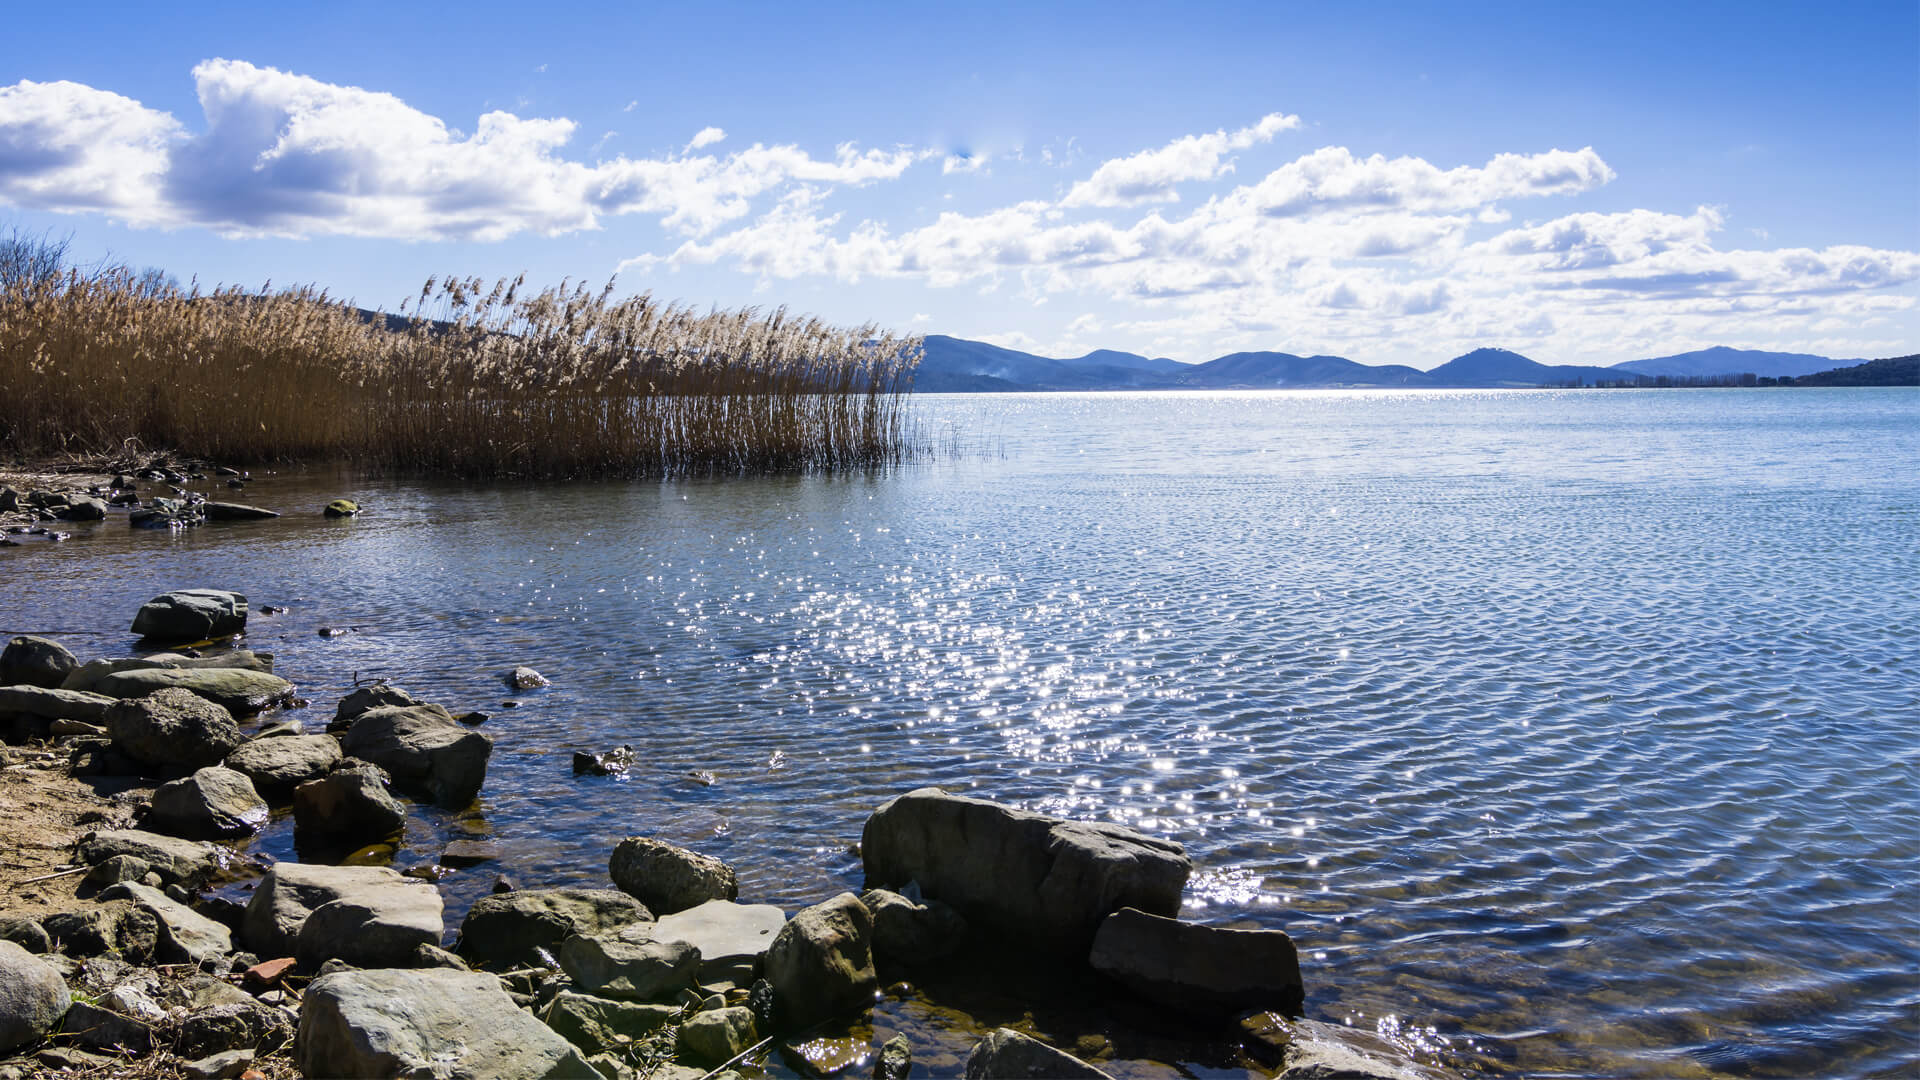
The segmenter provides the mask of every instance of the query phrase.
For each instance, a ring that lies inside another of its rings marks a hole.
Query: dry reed
[[[904,409],[921,343],[869,327],[842,328],[780,309],[697,312],[688,306],[567,284],[525,297],[521,281],[431,280],[397,317],[370,315],[312,288],[198,291],[118,268],[0,281],[0,444],[23,456],[100,452],[132,439],[234,463],[335,460],[372,468],[476,477],[566,477],[756,473],[857,468],[896,462],[917,451]]]

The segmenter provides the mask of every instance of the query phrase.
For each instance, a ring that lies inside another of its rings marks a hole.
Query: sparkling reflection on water
[[[1110,819],[1182,840],[1196,860],[1188,914],[1210,922],[1285,927],[1302,947],[1312,1015],[1367,1026],[1496,1070],[1563,1075],[1896,1076],[1920,1063],[1919,793],[1920,392],[1896,391],[1313,393],[927,397],[918,406],[929,433],[957,432],[967,454],[882,475],[658,484],[448,487],[305,473],[261,478],[248,497],[290,511],[352,494],[371,510],[353,523],[301,515],[154,537],[115,522],[0,557],[0,628],[90,631],[90,652],[120,651],[132,607],[163,587],[230,586],[292,611],[256,621],[251,635],[314,700],[314,724],[356,676],[385,675],[427,697],[493,712],[496,760],[478,813],[421,815],[401,862],[429,858],[447,835],[490,835],[521,885],[599,884],[616,838],[646,832],[723,857],[740,868],[743,897],[797,906],[860,883],[852,844],[872,807],[903,790],[934,783],[1051,812]],[[923,999],[884,1007],[936,1067],[970,1041],[971,1025]],[[622,743],[641,750],[643,764],[625,779],[573,779],[569,753]],[[553,678],[552,689],[508,695],[498,675],[524,662]],[[456,913],[492,880],[483,869],[444,882]],[[1117,1073],[1167,1075],[1118,1049]],[[290,855],[284,823],[259,846]]]

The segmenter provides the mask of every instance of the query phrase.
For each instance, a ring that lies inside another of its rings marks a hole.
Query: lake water
[[[124,653],[137,604],[168,587],[230,587],[290,612],[252,620],[249,639],[300,684],[317,727],[355,677],[383,676],[450,707],[489,710],[496,755],[478,813],[417,812],[401,864],[429,859],[447,836],[490,836],[521,885],[605,884],[605,856],[621,835],[652,834],[725,858],[740,870],[742,898],[799,906],[860,883],[853,843],[872,808],[897,793],[931,783],[1058,814],[1113,820],[1183,841],[1196,864],[1186,914],[1212,923],[1285,927],[1301,947],[1309,1015],[1386,1032],[1453,1063],[1542,1076],[1910,1076],[1920,1061],[1920,390],[1882,390],[1327,392],[930,396],[915,405],[938,460],[866,476],[557,486],[443,486],[307,472],[258,478],[246,498],[291,516],[156,536],[112,519],[65,542],[0,552],[0,630],[63,631],[83,655]],[[979,1026],[930,991],[881,1008],[880,1027],[908,1029],[933,1072],[950,1071]],[[1128,1075],[1245,1075],[1197,1053],[1135,1051],[1117,1034],[1111,1070]],[[574,779],[569,754],[623,743],[642,761],[626,779]],[[499,869],[489,866],[444,881],[456,917]],[[499,676],[522,662],[552,678],[552,689],[509,695]],[[343,495],[369,507],[358,521],[321,520],[318,505]],[[292,855],[284,821],[257,846]]]

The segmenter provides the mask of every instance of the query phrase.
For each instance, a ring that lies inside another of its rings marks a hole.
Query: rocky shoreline
[[[1248,1070],[1277,1077],[1429,1077],[1447,1075],[1368,1034],[1300,1018],[1306,991],[1293,943],[1282,931],[1215,928],[1177,918],[1191,863],[1180,845],[1112,824],[1057,819],[925,787],[876,807],[858,844],[868,886],[795,910],[740,901],[734,869],[711,857],[637,834],[609,851],[606,888],[528,888],[503,878],[451,928],[435,876],[379,866],[416,804],[461,810],[482,790],[494,743],[479,713],[459,713],[385,683],[358,687],[337,703],[324,730],[310,732],[283,710],[298,692],[268,655],[246,649],[247,598],[211,588],[162,594],[135,613],[136,655],[79,659],[57,640],[18,635],[0,656],[0,730],[8,744],[0,794],[20,819],[0,899],[0,1079],[62,1074],[176,1077],[592,1077],[685,1080],[772,1071],[811,1075],[1101,1076],[1098,1047],[1077,1057],[1008,1027],[991,1031],[962,1062],[917,1067],[905,1037],[877,1045],[866,1016],[877,1000],[952,964],[970,965],[1040,1000],[1063,978],[1091,980],[1154,1022],[1234,1045]],[[291,810],[299,862],[258,863],[226,844],[253,835],[275,810]],[[633,760],[631,747],[575,756],[575,772],[617,772]],[[485,843],[454,841],[429,871],[490,860]],[[502,673],[509,686],[539,685],[536,671]]]

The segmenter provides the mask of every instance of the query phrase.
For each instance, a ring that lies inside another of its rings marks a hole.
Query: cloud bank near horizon
[[[1414,336],[1437,344],[1566,340],[1575,352],[1639,340],[1790,336],[1808,345],[1866,349],[1915,306],[1920,254],[1858,245],[1762,250],[1725,245],[1727,212],[1708,204],[1687,212],[1566,210],[1553,217],[1512,219],[1601,189],[1617,176],[1594,147],[1498,153],[1486,161],[1446,165],[1329,145],[1305,151],[1259,175],[1242,175],[1243,159],[1303,130],[1301,117],[1274,111],[1241,128],[1191,134],[1095,164],[1055,183],[1052,197],[1007,197],[985,209],[894,220],[846,208],[880,185],[968,186],[970,196],[1004,187],[985,154],[964,158],[922,147],[862,148],[848,140],[820,158],[796,145],[729,146],[721,127],[700,125],[677,152],[588,162],[568,155],[577,123],[488,111],[465,133],[392,95],[218,58],[191,71],[202,115],[199,129],[123,95],[73,82],[29,82],[0,88],[0,206],[107,217],[136,228],[203,228],[228,237],[350,236],[385,240],[490,242],[602,230],[623,216],[653,219],[672,240],[621,261],[621,270],[718,267],[770,281],[896,282],[991,293],[1008,315],[998,343],[1061,352],[1120,342],[1164,352],[1306,343],[1321,351],[1365,351],[1366,342]],[[1022,328],[1020,313],[1048,313],[1055,302],[1081,313],[1049,337]]]

